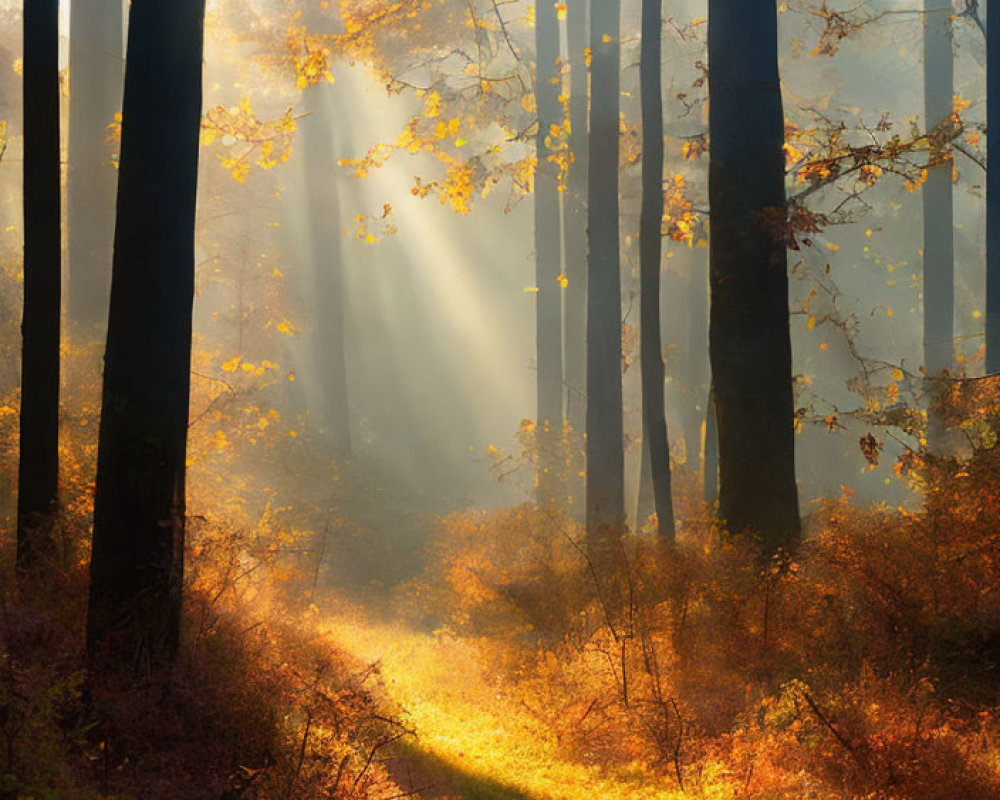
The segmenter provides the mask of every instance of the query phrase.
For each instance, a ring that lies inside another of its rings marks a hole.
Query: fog
[[[387,94],[384,76],[360,61],[330,63],[332,82],[302,93],[281,69],[280,27],[294,20],[287,4],[210,2],[205,108],[233,106],[246,96],[260,121],[291,111],[299,126],[288,142],[288,159],[267,170],[254,167],[242,183],[227,177],[219,162],[233,153],[217,143],[203,150],[196,333],[210,350],[254,360],[248,340],[287,317],[294,334],[280,337],[281,371],[295,375],[294,387],[268,398],[283,411],[302,415],[319,435],[322,376],[315,373],[327,345],[318,334],[314,273],[325,262],[312,255],[305,175],[320,170],[339,196],[339,214],[326,222],[338,237],[343,272],[344,342],[352,454],[375,466],[386,485],[418,498],[425,511],[497,506],[532,498],[533,476],[526,464],[501,482],[491,446],[520,462],[515,435],[522,421],[534,419],[534,282],[531,195],[510,204],[507,186],[473,202],[467,215],[412,191],[414,176],[440,173],[433,155],[398,152],[362,179],[339,160],[362,158],[375,144],[393,142],[422,108],[412,84],[448,80],[452,61],[427,62],[428,42],[415,40],[415,51],[378,54],[378,70],[395,63],[406,85]],[[889,438],[881,465],[871,470],[856,446],[868,422],[848,419],[866,400],[847,385],[859,372],[858,355],[917,374],[922,363],[921,196],[890,175],[847,206],[853,220],[829,226],[791,256],[793,313],[818,288],[809,310],[791,317],[799,404],[805,411],[796,447],[803,512],[815,498],[837,495],[845,485],[868,500],[912,503],[916,500],[891,471],[901,446]],[[871,2],[852,9],[850,19],[874,19],[838,42],[834,55],[812,55],[826,23],[811,5],[788,3],[779,15],[785,116],[797,126],[840,124],[855,141],[885,115],[897,133],[922,124],[920,16],[905,2]],[[706,296],[707,248],[666,240],[663,345],[668,354],[668,409],[673,452],[682,468],[700,470],[697,419],[705,414],[707,338],[698,306]],[[682,159],[680,145],[707,130],[704,84],[694,87],[705,55],[705,25],[687,25],[705,14],[704,3],[684,3],[666,11],[667,176],[681,174],[696,211],[706,207],[707,158]],[[956,373],[977,374],[983,322],[984,242],[984,172],[970,157],[958,153],[954,189],[956,293]],[[984,38],[970,18],[955,20],[955,93],[970,100],[968,131],[982,118]],[[17,252],[19,91],[7,66],[0,99],[10,135],[0,171],[4,183],[5,254]],[[624,166],[622,206],[623,318],[635,325],[633,277],[637,250],[637,166]],[[625,3],[622,77],[624,125],[637,125],[637,4]],[[307,164],[301,136],[317,122],[312,103],[320,91],[329,93],[334,130],[326,132],[332,164]],[[503,6],[514,48],[529,58],[533,45],[523,3]],[[627,430],[634,441],[640,438],[636,368],[625,373]],[[273,320],[261,315],[249,333],[236,319],[234,290],[243,304],[276,309]],[[3,42],[11,70],[17,53],[16,6],[8,5]],[[813,208],[831,212],[844,197],[844,187],[830,186],[808,199]],[[855,355],[830,322],[806,323],[830,314],[850,322]],[[639,447],[627,454],[631,495],[638,493]],[[469,154],[490,144],[489,122],[479,121],[479,139],[465,146]],[[821,421],[836,408],[848,429],[831,433]],[[451,34],[455,48],[468,48],[468,33]],[[261,277],[277,270],[284,278],[266,287]],[[68,31],[69,2],[62,4],[63,27]],[[490,64],[508,67],[497,48]],[[396,49],[406,37],[385,39]],[[339,30],[332,17],[324,30]]]
[[[128,3],[117,0],[59,2],[59,137],[56,148],[55,18],[29,35],[45,7],[0,0],[0,665],[0,797],[90,797],[590,800],[808,797],[991,800],[1000,796],[1000,446],[1000,381],[986,372],[986,17],[977,0],[779,0],[654,1],[600,0],[206,0],[203,53],[197,35],[201,0],[131,0],[132,39],[151,48],[126,54]],[[47,192],[39,152],[24,130],[49,132]],[[193,263],[193,337],[186,338]]]

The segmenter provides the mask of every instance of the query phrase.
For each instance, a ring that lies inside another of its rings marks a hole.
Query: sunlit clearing
[[[400,626],[363,623],[349,616],[325,619],[320,625],[337,643],[366,663],[378,663],[389,695],[407,710],[407,719],[416,734],[415,747],[443,760],[458,772],[497,784],[496,797],[504,797],[503,788],[521,791],[529,797],[562,800],[603,797],[613,800],[675,800],[686,796],[666,781],[656,780],[636,766],[609,771],[569,760],[561,756],[550,727],[526,711],[522,699],[512,692],[502,676],[492,673],[482,657],[481,642],[464,640],[444,632],[425,635]],[[450,789],[472,799],[489,795],[466,791],[460,783]]]

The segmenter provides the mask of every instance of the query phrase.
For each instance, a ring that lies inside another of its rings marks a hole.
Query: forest
[[[0,0],[0,800],[995,800],[1000,797],[1000,159],[999,91],[999,0]]]

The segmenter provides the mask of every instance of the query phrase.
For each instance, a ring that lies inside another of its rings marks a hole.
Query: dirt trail
[[[364,662],[380,662],[387,693],[407,711],[406,723],[417,732],[417,738],[403,755],[412,783],[403,789],[430,787],[420,793],[425,797],[460,797],[469,800],[549,800],[679,800],[684,797],[673,786],[651,784],[645,775],[610,775],[599,769],[567,760],[559,754],[554,735],[517,702],[507,697],[481,664],[473,645],[453,637],[430,635],[395,626],[362,624],[356,619],[332,617],[322,626],[340,646]]]

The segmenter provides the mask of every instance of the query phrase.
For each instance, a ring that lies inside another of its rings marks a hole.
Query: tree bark
[[[592,547],[601,548],[617,539],[625,523],[622,398],[621,301],[619,249],[619,136],[620,46],[620,0],[590,0],[591,38],[591,99],[589,136],[588,211],[589,252],[588,267],[587,336],[586,488],[588,537]]]
[[[952,186],[953,159],[947,149],[932,145],[930,153],[931,162],[922,191],[923,209],[923,232],[924,362],[932,404],[943,372],[952,369],[954,360],[954,232]],[[924,81],[925,124],[929,133],[946,123],[953,111],[952,7],[950,0],[924,0]],[[932,407],[928,416],[927,444],[933,448],[942,444],[945,426]]]
[[[796,544],[800,530],[794,463],[794,431],[787,265],[785,242],[784,127],[777,58],[777,18],[775,0],[709,0],[710,166],[709,188],[711,211],[710,268],[711,295],[710,350],[719,436],[720,484],[720,514],[733,533],[748,533],[757,540],[765,556]]]
[[[586,349],[588,258],[587,235],[587,198],[589,153],[588,130],[589,98],[589,76],[586,62],[587,38],[587,0],[569,0],[567,11],[567,39],[570,74],[570,123],[569,146],[573,156],[563,200],[566,274],[568,282],[565,294],[565,359],[566,415],[571,429],[581,443],[586,424]],[[572,498],[571,506],[579,517],[583,516],[585,488],[574,467],[569,474],[569,493]]]
[[[333,148],[335,124],[333,87],[325,82],[308,89],[308,97],[314,114],[303,122],[306,185],[309,204],[310,258],[315,294],[314,316],[318,328],[313,350],[322,394],[322,419],[325,433],[335,453],[343,457],[351,455],[350,417],[347,378],[340,212],[337,171]]]
[[[122,0],[73,0],[70,11],[70,71],[69,166],[67,198],[69,289],[68,293],[69,319],[84,335],[100,336],[107,318],[115,218],[115,196],[117,173],[112,161],[113,145],[108,142],[108,127],[121,108],[123,85],[123,17]]]
[[[993,374],[1000,373],[1000,25],[987,23],[986,34],[987,66],[987,199],[986,266],[986,373]],[[1000,0],[987,0],[987,19],[1000,20]]]
[[[660,298],[662,245],[664,138],[661,63],[661,0],[642,0],[640,72],[643,140],[642,163],[642,205],[640,219],[640,346],[644,440],[648,449],[654,502],[660,537],[671,543],[676,536],[672,498],[668,435],[665,410],[665,372],[662,354],[660,310]]]
[[[558,280],[561,270],[560,198],[558,166],[547,158],[551,151],[546,142],[552,127],[562,123],[562,110],[559,99],[561,84],[558,68],[560,49],[557,11],[552,0],[539,0],[536,4],[535,42],[536,46],[535,94],[538,122],[536,137],[536,166],[534,176],[534,235],[536,267],[536,367],[537,429],[536,440],[538,452],[537,501],[540,507],[551,507],[561,500],[562,459],[560,455],[563,432],[562,394],[563,389],[562,334],[562,289]]]
[[[30,576],[53,552],[52,525],[57,506],[61,275],[61,179],[58,56],[58,0],[39,0],[25,4],[23,14],[24,52],[24,145],[23,178],[24,239],[24,288],[22,330],[22,359],[16,561],[19,574]]]
[[[189,403],[192,309],[194,293],[194,235],[201,107],[204,0],[136,0],[131,4],[113,269],[99,442],[87,642],[90,664],[137,675],[172,663],[179,639],[185,520],[185,458]]]

